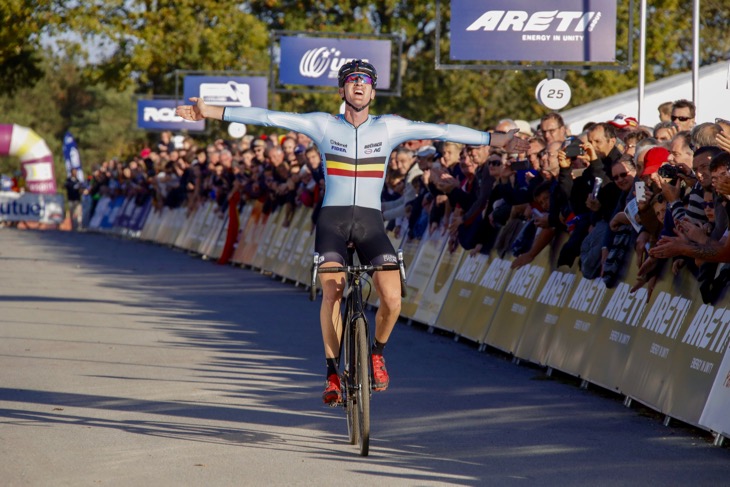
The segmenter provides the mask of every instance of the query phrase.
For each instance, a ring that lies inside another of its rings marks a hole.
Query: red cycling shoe
[[[337,374],[332,374],[328,376],[325,385],[325,389],[322,395],[323,401],[326,405],[334,405],[342,402],[342,398],[340,380]]]
[[[378,391],[382,391],[386,390],[389,384],[389,375],[385,366],[385,361],[383,355],[372,354],[373,385],[373,390]]]

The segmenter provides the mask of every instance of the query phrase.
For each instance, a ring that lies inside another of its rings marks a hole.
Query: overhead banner
[[[370,63],[376,68],[378,75],[378,89],[390,89],[391,61],[391,41],[381,40],[361,40],[312,37],[282,37],[280,43],[281,53],[279,75],[280,83],[285,84],[320,86],[337,86],[338,71],[342,65],[354,59],[361,59]]]
[[[169,130],[176,131],[183,130],[201,132],[205,130],[205,121],[203,120],[196,122],[187,121],[176,115],[175,110],[177,103],[175,100],[169,100],[141,99],[137,101],[137,124],[139,128],[152,131],[160,131]],[[185,101],[186,105],[191,102]]]
[[[217,76],[184,76],[184,102],[188,102],[189,98],[194,97],[202,98],[209,105],[232,107],[249,107],[268,108],[268,94],[267,79],[262,77]]]
[[[456,60],[518,61],[573,62],[616,62],[616,0],[553,0],[538,2],[531,0],[451,0],[451,58]]]

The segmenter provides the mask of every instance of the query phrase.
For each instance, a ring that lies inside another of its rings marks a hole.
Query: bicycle
[[[397,264],[371,265],[353,265],[354,248],[348,246],[348,260],[346,266],[318,268],[319,253],[314,254],[312,270],[312,280],[310,290],[310,300],[315,301],[317,292],[316,281],[318,273],[344,273],[348,276],[343,309],[343,324],[340,345],[340,381],[342,386],[343,400],[339,403],[332,403],[332,407],[341,406],[345,407],[348,427],[348,437],[350,444],[359,444],[360,456],[367,456],[369,451],[370,423],[370,397],[372,393],[371,346],[369,327],[364,310],[361,280],[366,273],[382,271],[399,271],[401,280],[401,296],[405,298],[405,269],[402,249],[397,252]]]

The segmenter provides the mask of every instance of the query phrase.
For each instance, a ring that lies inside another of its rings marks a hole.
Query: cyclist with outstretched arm
[[[527,152],[528,143],[514,136],[516,130],[503,134],[491,134],[456,125],[415,122],[393,115],[374,116],[369,114],[369,107],[375,96],[377,73],[371,64],[359,59],[343,64],[338,73],[339,94],[346,104],[344,114],[336,115],[321,113],[294,114],[255,108],[209,106],[200,98],[190,98],[194,105],[177,106],[176,114],[187,120],[196,121],[208,118],[255,125],[274,126],[306,134],[320,150],[325,174],[325,195],[316,226],[315,251],[320,255],[320,267],[345,266],[348,242],[354,243],[360,262],[376,265],[397,263],[397,256],[384,228],[380,197],[385,179],[389,154],[396,146],[410,139],[428,139],[445,140],[472,145],[487,145],[506,148],[511,152]],[[344,273],[320,274],[323,295],[320,316],[327,368],[323,400],[327,405],[342,401],[340,382],[337,372],[342,327],[340,305],[345,283]],[[374,285],[380,299],[380,306],[376,314],[375,337],[372,352],[373,388],[377,391],[385,390],[390,382],[383,355],[383,350],[399,316],[401,307],[400,277],[398,272],[378,272],[373,277]]]

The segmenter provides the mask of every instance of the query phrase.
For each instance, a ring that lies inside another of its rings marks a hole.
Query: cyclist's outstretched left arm
[[[411,121],[400,117],[392,115],[393,116],[384,116],[388,129],[391,141],[395,146],[408,140],[419,139],[441,140],[454,142],[471,145],[489,145],[491,140],[491,135],[487,132],[480,131],[459,125],[451,124],[437,124]]]

